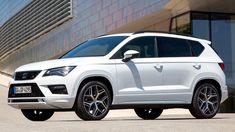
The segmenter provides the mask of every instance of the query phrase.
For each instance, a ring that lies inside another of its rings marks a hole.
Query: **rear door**
[[[197,59],[199,59],[198,58],[194,56],[191,49],[191,45],[188,40],[176,38],[164,37],[158,37],[157,40],[158,54],[161,64],[163,68],[162,72],[163,76],[163,84],[161,93],[165,95],[166,100],[171,102],[174,103],[184,103],[188,101],[191,97],[191,85],[194,79],[201,67],[201,65]]]

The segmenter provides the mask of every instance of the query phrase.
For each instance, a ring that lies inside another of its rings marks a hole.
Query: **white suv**
[[[61,111],[74,110],[79,117],[84,120],[99,120],[105,117],[110,109],[129,108],[133,108],[138,116],[144,119],[155,119],[162,113],[163,109],[172,108],[188,108],[194,117],[199,118],[211,118],[215,116],[219,109],[219,105],[228,97],[227,90],[224,72],[223,73],[224,66],[223,62],[220,58],[210,46],[211,42],[193,37],[164,33],[156,32],[139,32],[135,33],[129,33],[101,36],[97,38],[89,40],[79,45],[64,55],[59,59],[40,62],[24,65],[16,69],[14,74],[14,78],[10,83],[8,102],[10,106],[20,109],[25,117],[33,121],[41,121],[49,119],[55,111]]]

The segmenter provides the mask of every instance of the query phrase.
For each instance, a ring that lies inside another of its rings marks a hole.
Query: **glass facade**
[[[209,16],[208,14],[194,13],[193,12],[192,19],[192,29],[195,29],[192,32],[192,34],[198,37],[205,39],[210,40],[210,30],[209,26],[210,28]]]
[[[205,39],[212,41],[212,46],[217,52],[224,62],[225,66],[225,73],[227,81],[227,84],[229,88],[229,94],[230,98],[226,101],[224,106],[226,110],[226,111],[235,109],[235,95],[234,97],[235,89],[235,36],[235,14],[218,13],[198,12],[191,12],[181,15],[177,16],[173,18],[172,17],[171,26],[171,32],[177,32],[185,34],[192,34],[193,36]],[[182,19],[182,17],[186,17],[184,16],[188,16],[189,20],[187,19]],[[184,24],[178,24],[178,21],[182,21],[184,20],[184,22],[179,22],[182,23],[186,23]]]
[[[213,14],[212,16],[211,14],[211,41],[213,42],[213,46],[216,50],[224,62],[226,67],[225,72],[227,79],[232,79],[233,78],[233,74],[232,65],[233,65],[232,60],[232,55],[231,53],[233,49],[231,48],[235,43],[233,42],[233,38],[234,34],[232,34],[232,27],[235,23],[231,20],[230,15],[217,14]],[[229,84],[234,83],[234,81],[231,81],[230,80]]]

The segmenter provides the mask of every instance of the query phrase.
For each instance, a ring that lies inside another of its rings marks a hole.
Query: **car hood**
[[[89,63],[94,63],[98,62],[105,59],[103,58],[105,57],[82,57],[78,58],[70,58],[60,59],[50,60],[38,62],[28,64],[21,66],[15,70],[17,71],[15,72],[24,71],[29,71],[40,70],[44,70],[58,67],[69,66],[74,66],[81,65]]]

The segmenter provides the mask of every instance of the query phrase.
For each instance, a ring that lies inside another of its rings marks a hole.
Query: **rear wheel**
[[[28,119],[32,121],[44,121],[49,119],[54,113],[54,111],[50,110],[40,110],[36,109],[34,110],[28,109],[24,109],[26,110],[21,110],[24,116]]]
[[[154,119],[160,116],[163,110],[164,109],[160,109],[148,108],[137,108],[133,110],[135,111],[135,113],[141,118],[147,120]]]
[[[97,81],[91,81],[84,85],[78,95],[75,106],[75,112],[81,119],[86,120],[100,120],[104,118],[107,114],[109,110],[111,103],[111,96],[109,91],[106,85],[101,82]]]
[[[220,101],[220,96],[217,89],[214,85],[209,83],[207,83],[200,85],[196,90],[192,101],[192,105],[190,109],[189,109],[192,115],[197,118],[200,119],[206,119],[213,118],[217,113],[219,109]]]

